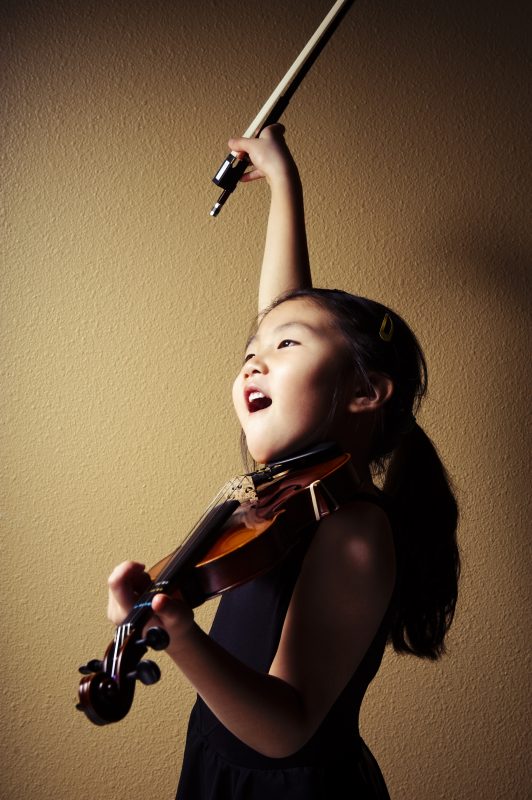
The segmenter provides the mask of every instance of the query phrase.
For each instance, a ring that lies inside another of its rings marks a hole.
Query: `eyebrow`
[[[272,333],[276,336],[281,333],[286,329],[296,326],[305,328],[306,329],[315,335],[321,335],[322,332],[314,326],[302,321],[297,321],[293,320],[282,324],[273,329]],[[258,334],[254,334],[247,341],[245,348],[247,350],[254,341],[259,338]]]

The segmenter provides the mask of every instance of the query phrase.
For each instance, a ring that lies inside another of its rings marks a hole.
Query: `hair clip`
[[[380,328],[379,332],[379,336],[383,341],[388,342],[392,339],[394,328],[394,324],[392,319],[390,315],[386,312],[383,318]]]

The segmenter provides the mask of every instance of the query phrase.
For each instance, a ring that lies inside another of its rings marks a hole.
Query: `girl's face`
[[[277,306],[263,318],[256,334],[249,342],[243,366],[233,385],[233,400],[236,412],[245,434],[249,452],[258,463],[267,463],[296,452],[319,441],[331,433],[331,428],[324,432],[323,425],[331,410],[334,394],[345,359],[345,343],[341,334],[332,324],[332,318],[326,310],[304,298],[294,298]],[[340,405],[334,419],[335,428],[346,413]]]

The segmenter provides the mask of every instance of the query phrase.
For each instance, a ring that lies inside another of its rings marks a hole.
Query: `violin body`
[[[326,443],[306,452],[235,479],[225,487],[180,547],[149,570],[152,583],[141,596],[117,631],[102,660],[93,659],[79,669],[84,676],[80,681],[78,707],[94,724],[103,725],[122,720],[131,709],[137,679],[147,685],[160,679],[160,671],[157,664],[142,660],[148,649],[165,649],[169,637],[162,628],[152,628],[143,636],[143,632],[152,614],[151,603],[155,594],[179,595],[192,607],[197,607],[209,599],[244,583],[272,568],[287,555],[300,538],[324,516],[335,511],[352,497],[359,483],[349,455],[341,453],[334,444]]]

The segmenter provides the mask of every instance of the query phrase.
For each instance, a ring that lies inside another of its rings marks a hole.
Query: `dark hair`
[[[427,390],[427,366],[422,350],[414,334],[400,316],[380,303],[339,290],[313,288],[290,291],[277,298],[261,316],[287,300],[305,298],[329,311],[333,323],[343,334],[349,353],[348,368],[371,389],[371,375],[376,373],[388,376],[395,386],[392,395],[379,411],[374,431],[370,456],[373,472],[384,476],[384,492],[391,500],[391,513],[396,545],[397,577],[392,611],[390,639],[395,650],[435,660],[445,651],[444,640],[453,619],[457,599],[460,564],[456,535],[458,508],[448,475],[432,442],[415,420],[415,415]]]

